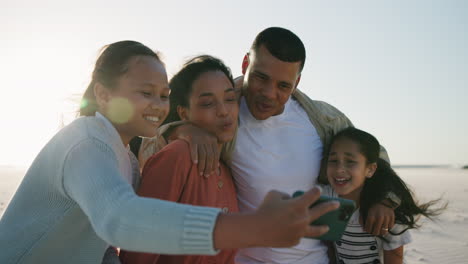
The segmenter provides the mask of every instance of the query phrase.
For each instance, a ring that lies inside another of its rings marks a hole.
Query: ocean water
[[[406,168],[396,168],[395,170],[414,192],[416,196],[422,201],[426,201],[432,199],[436,199],[441,197],[445,200],[449,201],[450,207],[457,208],[466,207],[465,205],[468,201],[468,170],[459,169],[459,168],[438,167],[420,168]],[[20,183],[27,169],[23,167],[4,166],[0,166],[0,217]]]
[[[450,208],[468,208],[467,204],[468,200],[468,169],[452,168],[397,168],[395,170],[398,174],[409,186],[415,194],[415,196],[423,202],[429,199],[436,199],[441,197],[444,200],[449,202]]]

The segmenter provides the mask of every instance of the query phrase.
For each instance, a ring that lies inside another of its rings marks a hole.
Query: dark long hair
[[[182,69],[173,76],[169,83],[171,91],[169,98],[170,102],[170,109],[168,115],[163,124],[165,124],[181,120],[177,111],[177,106],[189,108],[189,99],[192,92],[192,86],[194,81],[203,73],[213,71],[220,71],[224,73],[234,87],[233,77],[230,70],[220,59],[207,55],[200,55],[189,60],[183,65]]]
[[[357,128],[349,127],[337,133],[331,141],[330,147],[337,139],[348,139],[355,143],[359,146],[360,153],[365,156],[368,164],[373,163],[378,165],[373,177],[366,179],[360,195],[360,213],[365,224],[369,208],[373,205],[384,200],[387,193],[392,192],[398,196],[401,200],[401,204],[394,210],[395,216],[395,222],[407,226],[400,234],[408,229],[420,227],[417,223],[418,217],[422,215],[431,218],[439,214],[446,208],[446,204],[438,208],[432,207],[441,200],[439,199],[420,204],[416,201],[413,193],[404,182],[391,167],[389,163],[379,157],[380,145],[377,139],[370,134]]]
[[[101,53],[96,62],[92,75],[91,81],[86,90],[83,96],[80,104],[79,115],[82,116],[94,116],[98,108],[94,92],[94,85],[99,82],[109,89],[114,89],[118,78],[128,71],[128,63],[131,58],[135,56],[150,56],[155,58],[160,61],[158,54],[146,46],[136,41],[125,40],[117,42],[104,46]]]

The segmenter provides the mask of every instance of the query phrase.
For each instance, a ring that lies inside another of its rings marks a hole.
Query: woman
[[[139,197],[135,194],[130,183],[134,181],[132,164],[126,148],[130,139],[136,136],[154,137],[156,129],[168,113],[168,97],[169,91],[166,72],[163,64],[156,53],[140,43],[132,41],[120,41],[107,46],[97,60],[90,84],[83,98],[81,113],[82,116],[58,132],[40,152],[29,169],[0,221],[0,263],[100,263],[108,244],[129,250],[173,254],[217,254],[216,249],[235,248],[253,246],[288,246],[296,243],[301,236],[326,232],[326,228],[312,230],[306,222],[329,210],[334,209],[336,205],[309,210],[304,209],[318,197],[318,191],[311,190],[307,199],[281,200],[281,194],[274,192],[266,197],[264,205],[253,214],[226,215],[216,208],[198,207]]]
[[[169,85],[171,90],[170,98],[171,106],[168,117],[165,122],[178,121],[182,120],[187,121],[208,131],[217,137],[219,150],[224,142],[232,141],[237,127],[238,113],[237,95],[234,89],[232,76],[229,69],[219,60],[210,56],[199,56],[187,62],[183,67],[172,79]],[[185,141],[175,140],[149,159],[143,170],[142,181],[138,192],[141,196],[157,198],[171,201],[196,205],[222,208],[226,212],[238,212],[238,207],[234,183],[229,169],[221,161],[217,175],[207,178],[201,177],[198,173],[197,165],[191,162],[189,146]],[[234,263],[235,250],[224,250],[215,256],[192,256],[162,255],[142,253],[137,253],[122,251],[120,257],[123,263],[141,264],[148,263]]]

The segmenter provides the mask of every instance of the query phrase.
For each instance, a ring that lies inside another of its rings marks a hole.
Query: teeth
[[[340,179],[336,179],[334,180],[340,183],[342,183],[347,181],[350,179],[341,178]]]
[[[153,116],[147,116],[143,118],[147,120],[149,121],[156,122],[160,121],[159,120],[159,117]]]

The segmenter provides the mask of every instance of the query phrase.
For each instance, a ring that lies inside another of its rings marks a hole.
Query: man
[[[296,35],[287,29],[272,27],[260,32],[254,41],[249,52],[245,55],[242,66],[243,77],[242,86],[242,96],[240,100],[239,125],[236,139],[224,148],[223,159],[231,167],[238,193],[239,207],[241,211],[253,211],[261,202],[267,192],[274,189],[291,194],[297,190],[307,190],[315,185],[320,175],[322,180],[326,178],[321,170],[322,155],[332,135],[344,128],[353,125],[346,116],[329,104],[312,100],[297,89],[306,57],[304,45]],[[240,250],[236,263],[328,263],[327,247],[318,240],[303,239],[297,246],[285,249],[269,248],[256,248]],[[170,136],[186,139],[192,147],[194,162],[199,161],[199,173],[209,176],[216,167],[214,161],[218,155],[212,146],[216,143],[210,135],[190,125],[182,125],[171,131]],[[376,205],[366,222],[367,231],[378,234],[393,226],[393,211],[382,205]],[[156,142],[144,140],[140,160],[144,160],[155,151]],[[160,137],[158,143],[165,142]]]

